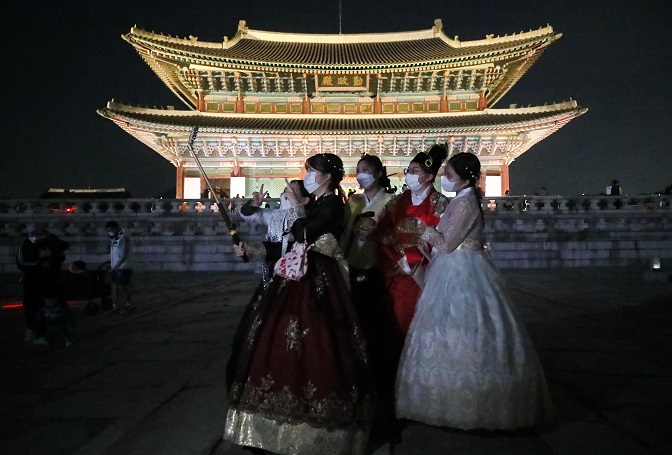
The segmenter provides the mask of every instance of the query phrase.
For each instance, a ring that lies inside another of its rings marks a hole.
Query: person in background
[[[606,187],[606,195],[613,196],[620,196],[622,193],[620,185],[618,180],[614,179],[609,186]]]
[[[132,273],[132,268],[130,267],[131,239],[116,221],[109,221],[106,225],[107,234],[110,239],[110,256],[111,278],[112,304],[110,313],[119,313],[122,309],[120,302],[122,295],[126,304],[123,307],[123,312],[128,313],[132,312],[135,308],[131,303],[131,296],[129,285]]]
[[[37,243],[38,247],[43,252],[43,265],[45,273],[45,286],[50,287],[56,287],[60,285],[63,277],[63,264],[66,258],[65,251],[69,248],[70,244],[49,231],[46,227],[39,231],[39,239]],[[65,299],[60,302],[65,305]]]
[[[458,193],[451,201],[437,226],[425,228],[420,244],[423,254],[431,258],[423,290],[404,345],[397,376],[397,417],[411,419],[433,425],[469,430],[473,429],[508,430],[531,426],[550,417],[552,412],[549,392],[537,353],[508,293],[504,280],[484,249],[484,226],[480,191],[476,186],[481,176],[481,166],[477,157],[469,153],[459,153],[448,159],[442,179],[442,190]]]
[[[49,286],[44,292],[44,304],[38,311],[35,321],[35,325],[42,336],[33,340],[33,344],[52,346],[54,341],[59,337],[63,337],[65,346],[69,348],[72,344],[72,333],[75,326],[75,319],[72,312],[62,297],[62,293],[57,287]]]
[[[17,251],[16,260],[17,268],[22,272],[21,277],[21,282],[23,290],[23,304],[24,316],[26,327],[24,338],[26,342],[32,342],[36,337],[35,317],[36,317],[39,309],[43,304],[43,296],[42,291],[45,285],[48,274],[49,263],[45,261],[48,251],[39,248],[39,230],[35,224],[26,225],[27,237],[22,243]]]

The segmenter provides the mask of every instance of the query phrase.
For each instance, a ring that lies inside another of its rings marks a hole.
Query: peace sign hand
[[[268,196],[268,192],[264,192],[264,184],[262,184],[258,192],[254,192],[252,195],[252,200],[253,198],[254,203],[257,207],[261,206],[264,197]]]

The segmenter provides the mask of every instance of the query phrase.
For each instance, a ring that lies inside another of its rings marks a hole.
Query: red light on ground
[[[3,305],[0,307],[3,309],[11,309],[24,307],[22,303],[11,303],[13,304],[9,304]]]

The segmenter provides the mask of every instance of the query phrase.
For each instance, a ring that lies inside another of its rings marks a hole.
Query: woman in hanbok
[[[342,160],[334,154],[317,154],[306,161],[305,188],[316,198],[306,206],[306,216],[297,220],[290,229],[295,241],[308,243],[307,272],[297,281],[274,275],[251,314],[252,320],[236,366],[233,384],[230,394],[224,437],[234,443],[280,454],[305,455],[323,454],[346,455],[362,455],[366,449],[373,407],[373,385],[365,340],[351,299],[345,270],[347,266],[337,241],[343,232],[344,206],[341,194],[335,194],[344,175]],[[260,249],[243,243],[235,252],[240,255],[246,253],[252,258]]]
[[[427,255],[431,249],[431,261],[426,273],[424,287],[404,345],[397,376],[397,417],[466,430],[475,429],[505,430],[531,426],[550,416],[551,406],[546,381],[536,351],[516,309],[509,296],[504,280],[484,250],[483,217],[480,198],[476,184],[480,178],[480,162],[474,154],[458,153],[446,162],[442,185],[443,191],[456,193],[436,228],[428,227],[422,235],[421,247]]]
[[[395,195],[381,160],[376,156],[367,154],[362,156],[358,162],[356,178],[362,190],[362,194],[353,194],[347,199],[345,215],[345,230],[342,238],[341,245],[349,265],[352,300],[360,318],[361,324],[369,349],[371,363],[377,391],[377,410],[371,442],[397,444],[401,442],[401,432],[395,416],[394,407],[394,388],[398,355],[393,353],[389,345],[396,336],[394,311],[385,296],[385,280],[379,267],[377,258],[378,244],[377,225],[378,219],[385,206]]]
[[[260,295],[268,284],[272,276],[274,261],[265,260],[267,256],[271,258],[280,256],[286,251],[290,235],[289,230],[297,219],[305,217],[305,206],[310,200],[310,194],[306,191],[302,180],[292,180],[280,196],[280,208],[274,209],[261,207],[265,196],[262,184],[260,191],[252,193],[252,198],[239,209],[239,214],[246,222],[265,225],[267,229],[264,241],[256,246],[265,252],[261,254],[256,254],[255,257],[263,258],[261,265],[262,276],[259,284],[245,310],[233,339],[232,352],[226,367],[226,380],[227,390],[230,391],[232,385],[239,354],[252,321],[250,316]],[[271,250],[271,254],[266,254],[265,250]]]
[[[418,248],[418,242],[424,229],[429,226],[436,226],[448,202],[447,198],[435,189],[434,182],[443,162],[447,156],[447,150],[443,145],[435,144],[426,152],[420,152],[413,158],[405,171],[405,182],[409,189],[390,201],[380,216],[377,229],[380,242],[378,262],[385,278],[386,292],[389,302],[393,307],[398,338],[397,358],[399,356],[403,343],[413,316],[424,278],[424,270],[427,262]]]

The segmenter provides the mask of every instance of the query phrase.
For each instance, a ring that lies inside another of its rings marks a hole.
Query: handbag
[[[280,258],[274,265],[274,274],[287,279],[298,281],[307,273],[308,265],[308,261],[307,252],[309,248],[306,242],[294,242],[291,249]]]

